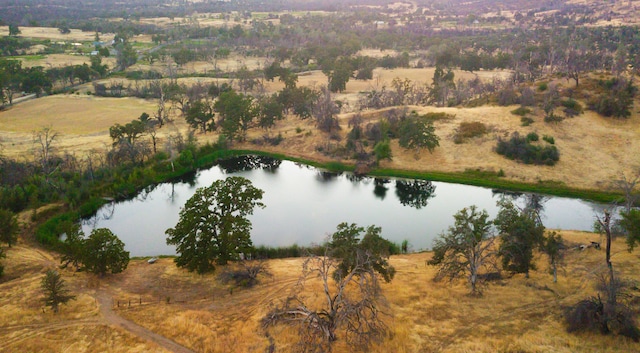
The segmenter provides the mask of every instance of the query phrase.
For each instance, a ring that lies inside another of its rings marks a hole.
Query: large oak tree
[[[253,186],[249,180],[242,177],[230,177],[226,179],[214,181],[211,186],[197,189],[195,193],[186,203],[180,214],[180,219],[175,227],[166,230],[167,238],[167,244],[176,245],[178,255],[174,260],[179,267],[185,267],[190,271],[196,270],[199,274],[215,270],[214,262],[222,265],[239,258],[241,253],[248,253],[252,246],[250,235],[252,225],[247,216],[252,214],[255,207],[266,207],[258,200],[262,199],[263,191]]]

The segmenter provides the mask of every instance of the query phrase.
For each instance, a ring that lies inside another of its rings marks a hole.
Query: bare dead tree
[[[625,212],[629,213],[634,205],[640,200],[640,192],[636,189],[640,184],[640,167],[635,172],[635,173],[628,177],[625,173],[621,173],[619,179],[612,180],[612,188],[618,190],[622,191],[624,195],[624,202]]]
[[[33,135],[33,140],[35,147],[35,154],[36,162],[40,164],[43,172],[47,177],[51,172],[52,164],[51,163],[52,158],[55,151],[54,144],[55,140],[58,138],[59,134],[50,127],[46,127],[38,131],[35,131]]]
[[[351,351],[367,351],[371,345],[381,342],[388,335],[388,327],[384,320],[388,306],[380,288],[378,276],[371,264],[374,258],[367,252],[361,251],[356,254],[355,268],[343,277],[333,280],[332,275],[340,262],[328,255],[311,257],[305,261],[301,278],[293,293],[282,305],[274,307],[262,320],[262,324],[265,329],[281,324],[297,327],[299,334],[299,352],[331,352],[336,341],[342,335]],[[322,284],[322,292],[318,293],[322,300],[320,305],[304,296],[306,280],[314,277],[319,278]]]

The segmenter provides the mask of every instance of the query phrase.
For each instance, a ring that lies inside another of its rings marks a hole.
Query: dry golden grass
[[[175,267],[171,259],[161,259],[151,266],[143,260],[133,260],[126,272],[99,280],[85,274],[62,271],[63,276],[79,299],[63,307],[58,315],[43,311],[39,296],[39,282],[43,272],[57,264],[57,256],[21,243],[10,250],[5,261],[7,274],[0,286],[0,327],[0,350],[10,352],[38,351],[47,352],[63,351],[148,352],[158,348],[123,331],[106,325],[93,297],[97,287],[108,290],[121,305],[114,309],[120,315],[197,352],[263,352],[270,345],[259,322],[272,305],[284,299],[298,283],[303,259],[283,259],[267,261],[274,277],[265,279],[253,289],[231,289],[215,281],[215,275],[197,275]],[[483,298],[470,297],[464,281],[438,283],[431,281],[437,269],[425,264],[432,254],[424,253],[393,256],[391,262],[398,272],[392,283],[382,285],[389,304],[391,336],[370,352],[562,352],[583,353],[640,351],[638,344],[623,338],[584,334],[567,334],[563,324],[563,308],[596,293],[595,286],[599,273],[605,270],[603,250],[568,250],[565,268],[560,273],[558,284],[552,282],[544,257],[537,258],[538,271],[532,272],[529,280],[519,275],[496,282],[486,287]],[[627,252],[623,239],[614,240],[612,262],[623,277],[636,281],[640,280],[639,254]],[[291,327],[278,326],[270,331],[279,352],[295,352],[296,331]],[[581,244],[602,240],[598,234],[570,231],[561,231],[568,244]],[[309,280],[306,285],[308,301],[322,304],[322,295],[313,294],[320,289],[320,282]],[[342,339],[336,343],[336,352],[349,352]],[[141,297],[144,305],[137,304]]]
[[[73,41],[77,42],[88,41],[93,41],[95,38],[95,32],[84,32],[78,29],[71,29],[71,33],[67,34],[61,34],[58,28],[50,27],[26,27],[20,26],[19,29],[22,33],[18,36],[29,38],[48,39],[55,41]],[[100,33],[100,39],[105,42],[114,39],[114,33]],[[7,36],[9,32],[8,26],[0,26],[0,36]]]
[[[45,56],[43,59],[33,60],[20,59],[23,67],[32,67],[41,66],[47,69],[54,67],[61,67],[86,64],[90,65],[90,57],[85,55],[59,54],[51,54]],[[102,60],[102,64],[106,65],[109,67],[114,67],[116,63],[116,59],[112,58],[107,58]]]
[[[392,141],[393,161],[382,161],[382,167],[387,168],[422,171],[461,172],[466,170],[503,171],[506,179],[535,184],[541,182],[561,183],[571,187],[589,189],[605,189],[610,179],[640,166],[640,117],[635,109],[630,119],[622,120],[604,118],[591,111],[556,124],[548,124],[543,121],[543,112],[538,109],[533,114],[534,123],[526,127],[521,126],[520,117],[509,112],[517,107],[484,106],[473,108],[416,107],[407,107],[420,113],[433,112],[446,112],[456,117],[452,119],[436,121],[436,133],[440,139],[440,146],[431,153],[424,151],[417,155],[398,146],[397,141]],[[32,131],[49,126],[61,134],[56,147],[70,153],[82,154],[90,150],[104,150],[110,143],[108,129],[115,123],[125,123],[137,118],[143,112],[152,113],[156,108],[156,102],[129,98],[100,98],[83,95],[68,95],[47,97],[22,103],[0,113],[0,142],[6,155],[21,156],[32,147]],[[257,146],[249,142],[236,146],[240,148],[260,149],[318,161],[330,161],[331,157],[319,152],[317,147],[331,142],[327,135],[317,130],[312,122],[289,117],[277,123],[271,134],[282,134],[284,140],[279,146]],[[498,138],[507,138],[515,130],[525,135],[532,132],[553,137],[560,152],[560,160],[554,167],[525,165],[507,159],[493,152]],[[409,78],[417,82],[426,82],[433,70],[419,69],[378,70],[374,72],[380,79],[365,81],[349,81],[346,92],[335,96],[353,108],[359,92],[390,83],[395,77]],[[455,132],[460,123],[480,122],[488,127],[489,133],[457,145],[454,141]],[[177,116],[173,124],[159,131],[159,146],[163,146],[163,139],[169,134],[189,129],[183,119]],[[299,85],[326,85],[326,77],[318,70],[300,76]],[[387,109],[375,111],[362,111],[366,123],[374,122],[382,116]],[[220,82],[227,80],[204,78],[185,78],[178,81],[186,84]],[[352,113],[340,114],[341,134],[344,141],[349,130],[348,120]],[[247,141],[261,139],[266,133],[263,129],[250,129]],[[218,134],[210,133],[196,136],[201,143],[215,141]],[[282,88],[282,82],[265,82],[268,93]],[[507,72],[481,72],[485,79]],[[88,84],[80,88],[81,93],[92,89]],[[142,81],[136,83],[117,80],[133,84],[146,84]]]

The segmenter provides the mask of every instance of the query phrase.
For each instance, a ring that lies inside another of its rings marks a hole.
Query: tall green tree
[[[231,141],[236,140],[243,141],[250,124],[257,115],[257,111],[254,107],[252,97],[230,90],[221,94],[214,105],[214,110],[219,113],[220,118],[219,123],[221,125],[223,134]]]
[[[178,256],[174,259],[178,267],[185,267],[190,271],[195,271],[203,273],[215,270],[214,263],[223,265],[229,261],[238,259],[241,253],[248,253],[252,246],[250,235],[252,225],[247,216],[253,214],[255,207],[265,208],[264,204],[259,201],[263,195],[263,191],[253,186],[249,180],[241,177],[230,177],[226,179],[214,181],[211,186],[199,188],[187,202],[181,211],[179,221],[175,227],[166,230],[167,238],[167,244],[175,245]]]
[[[480,273],[482,269],[493,267],[493,246],[494,238],[491,229],[492,223],[486,210],[479,212],[475,206],[463,209],[454,215],[455,223],[433,243],[433,257],[426,263],[439,267],[435,280],[447,278],[451,280],[465,276],[471,288],[471,295],[481,295],[481,288],[477,285],[481,282]]]
[[[521,210],[508,199],[504,198],[497,202],[500,210],[494,222],[498,230],[501,241],[499,251],[499,255],[502,260],[502,265],[504,269],[515,273],[524,273],[528,279],[530,269],[536,269],[533,260],[534,255],[533,251],[544,243],[544,226],[539,222],[539,218],[534,210],[528,209]]]
[[[108,228],[100,228],[92,231],[90,235],[84,242],[84,249],[82,258],[83,268],[93,273],[103,276],[108,272],[113,274],[122,272],[127,268],[129,261],[129,252],[124,250],[124,243],[114,234]]]
[[[213,108],[209,102],[205,101],[198,100],[190,104],[185,115],[185,120],[192,128],[197,129],[204,133],[211,131],[215,128],[215,123],[214,118],[215,114]]]
[[[17,235],[19,230],[19,226],[17,221],[17,217],[11,210],[5,209],[0,209],[0,241],[8,244],[9,247],[16,243],[17,239]]]
[[[415,150],[418,154],[422,148],[427,148],[431,153],[437,147],[439,146],[439,139],[435,132],[435,128],[432,121],[423,116],[413,113],[401,121],[398,131],[399,137],[399,143],[401,147]]]
[[[367,264],[376,272],[382,276],[386,282],[390,282],[393,278],[395,274],[395,268],[389,264],[388,259],[393,249],[393,244],[380,236],[381,228],[373,225],[366,228],[357,226],[355,223],[350,224],[343,222],[338,225],[336,230],[333,234],[329,244],[330,255],[337,258],[341,261],[333,275],[336,280],[345,277],[354,271],[357,267],[357,259],[363,256],[368,258]],[[361,240],[360,237],[363,232],[365,233]]]
[[[633,250],[638,243],[640,243],[640,210],[636,209],[631,209],[627,212],[621,212],[622,219],[620,221],[621,226],[626,230],[627,234],[627,243],[629,251]]]
[[[65,304],[71,300],[76,300],[75,296],[70,294],[70,291],[66,288],[66,284],[57,271],[52,270],[48,270],[42,279],[41,284],[41,288],[44,294],[44,301],[45,305],[51,307],[54,313],[58,313],[60,304]]]

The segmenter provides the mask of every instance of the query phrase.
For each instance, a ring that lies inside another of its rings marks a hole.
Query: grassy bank
[[[472,170],[459,173],[432,172],[423,172],[407,170],[383,169],[372,169],[367,175],[373,177],[385,178],[385,177],[417,179],[461,184],[512,191],[537,193],[561,197],[575,198],[604,203],[619,201],[623,198],[622,194],[609,191],[594,190],[571,188],[560,182],[552,181],[541,181],[535,184],[518,182],[506,179],[496,173]],[[289,156],[282,154],[253,150],[229,150],[225,155],[229,157],[250,154],[266,156],[304,164],[336,172],[351,172],[355,171],[355,166],[338,162],[323,163]]]

